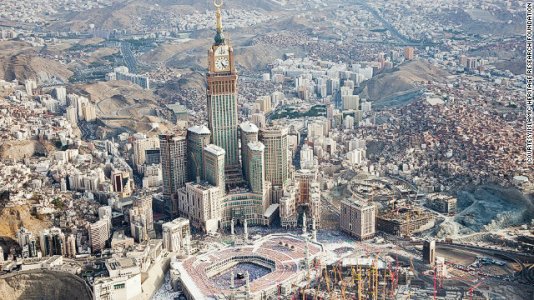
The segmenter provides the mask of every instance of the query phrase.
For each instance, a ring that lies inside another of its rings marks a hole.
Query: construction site
[[[226,240],[215,248],[208,249],[202,245],[188,257],[173,257],[169,290],[179,299],[341,299],[375,300],[384,299],[438,299],[442,300],[515,299],[530,299],[534,293],[534,255],[512,254],[497,250],[430,240],[426,241],[409,239],[383,233],[369,241],[355,242],[349,237],[334,231],[309,232],[297,230],[291,233],[275,233],[253,229],[246,235],[233,235],[230,243]]]
[[[428,224],[433,225],[433,216],[428,212],[420,208],[407,206],[399,208],[394,206],[390,209],[387,209],[376,216],[376,229],[389,234],[399,236],[409,236],[416,231]]]

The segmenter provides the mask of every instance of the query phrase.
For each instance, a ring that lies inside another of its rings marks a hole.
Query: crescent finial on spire
[[[216,43],[219,44],[223,44],[224,42],[223,29],[222,23],[221,8],[223,4],[223,0],[215,0],[213,1],[215,8],[216,6],[216,26],[217,34],[215,38]]]

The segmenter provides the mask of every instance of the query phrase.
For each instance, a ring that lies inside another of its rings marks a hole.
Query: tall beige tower
[[[273,187],[282,188],[289,178],[289,156],[288,135],[288,131],[287,127],[277,126],[272,127],[268,127],[260,129],[259,140],[265,145],[265,179],[271,182]]]
[[[237,85],[238,77],[235,65],[233,48],[225,39],[223,32],[221,12],[220,8],[222,3],[217,6],[216,16],[217,24],[216,34],[213,45],[208,49],[207,98],[208,120],[208,126],[211,133],[211,142],[225,150],[225,172],[227,176],[228,183],[238,183],[242,181],[242,175],[239,157],[238,130],[238,112],[237,97],[238,89]]]
[[[251,142],[258,142],[258,136],[259,130],[257,126],[250,122],[247,121],[240,124],[241,149],[241,157],[243,173],[245,179],[248,180],[249,176],[248,171],[248,164],[249,158],[247,157],[248,151],[248,144]]]
[[[175,205],[173,205],[172,199],[180,188],[184,187],[187,179],[186,156],[187,151],[186,142],[186,137],[182,135],[163,134],[159,136],[160,142],[161,163],[163,183],[163,194],[166,199],[166,212],[171,216],[176,216],[178,212]]]
[[[225,151],[223,148],[213,144],[205,146],[203,154],[204,166],[204,175],[207,182],[212,185],[219,188],[221,191],[221,195],[225,195]]]
[[[340,226],[343,231],[361,240],[365,240],[374,237],[375,233],[375,227],[376,209],[374,204],[362,200],[346,199],[341,202]]]
[[[189,181],[196,181],[199,179],[204,179],[203,164],[203,149],[210,143],[211,133],[207,127],[202,125],[203,126],[194,126],[189,128],[187,132],[187,150],[188,172],[188,177]]]
[[[246,174],[248,174],[246,178],[251,188],[252,192],[260,194],[264,194],[263,193],[265,186],[265,179],[264,156],[265,146],[260,142],[248,142],[247,149],[247,166],[248,168]]]

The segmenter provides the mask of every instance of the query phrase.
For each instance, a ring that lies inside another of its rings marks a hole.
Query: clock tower
[[[238,132],[237,82],[238,76],[235,67],[233,48],[225,39],[223,32],[221,13],[222,0],[215,0],[217,29],[213,44],[208,51],[207,95],[207,104],[209,128],[212,134],[211,138],[213,144],[217,145],[225,150],[225,172],[227,184],[240,183],[242,180],[242,176],[239,155]]]

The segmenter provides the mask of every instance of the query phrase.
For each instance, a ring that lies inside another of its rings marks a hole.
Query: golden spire
[[[216,19],[217,31],[218,33],[222,33],[223,28],[222,25],[221,8],[223,4],[223,0],[214,0],[214,5],[216,8]]]

